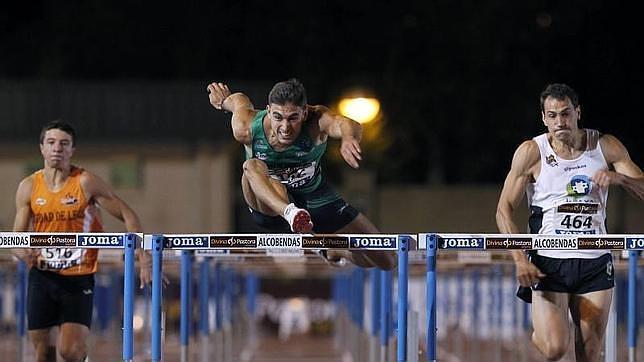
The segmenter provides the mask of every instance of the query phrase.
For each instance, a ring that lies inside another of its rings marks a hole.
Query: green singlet
[[[255,158],[265,162],[268,167],[270,176],[285,185],[290,195],[297,199],[305,199],[308,207],[319,207],[340,199],[339,194],[325,184],[323,179],[321,167],[321,159],[326,149],[327,142],[315,145],[303,126],[302,131],[295,141],[283,151],[275,151],[269,143],[263,125],[263,120],[268,111],[263,110],[258,112],[252,122],[251,129],[252,144],[246,146],[246,159]]]

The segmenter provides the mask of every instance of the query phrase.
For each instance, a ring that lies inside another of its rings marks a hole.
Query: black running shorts
[[[581,294],[613,288],[614,286],[614,269],[611,254],[606,254],[594,259],[574,258],[563,259],[546,257],[534,254],[531,257],[530,261],[546,275],[536,285],[532,287],[532,290],[550,291],[573,294]],[[528,303],[531,298],[530,288],[524,287],[520,287],[516,295]]]
[[[69,322],[82,324],[90,328],[92,319],[94,287],[94,274],[78,276],[63,276],[56,273],[31,268],[29,272],[27,306],[28,329],[32,330],[48,328]]]
[[[309,207],[307,210],[311,215],[314,233],[334,233],[346,226],[358,216],[359,211],[342,199],[338,199],[328,204],[318,207],[313,208]],[[280,216],[268,216],[256,210],[249,209],[252,217],[257,225],[269,231],[279,233],[291,233],[290,227],[284,218]]]

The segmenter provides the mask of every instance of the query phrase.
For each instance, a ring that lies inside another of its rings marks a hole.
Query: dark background
[[[226,81],[236,91],[235,83],[265,84],[266,92],[274,82],[295,76],[307,86],[310,103],[331,105],[346,90],[357,86],[370,89],[381,100],[383,113],[381,138],[388,140],[379,147],[366,145],[364,166],[376,170],[379,182],[448,183],[502,182],[513,152],[519,143],[543,131],[537,96],[548,82],[567,82],[581,94],[582,125],[616,135],[628,148],[633,159],[641,166],[644,162],[639,109],[643,75],[640,55],[642,15],[629,4],[618,1],[430,1],[415,2],[385,1],[249,1],[121,2],[95,1],[32,1],[6,6],[0,13],[0,78],[11,82],[62,81],[111,83],[123,81],[151,84],[171,81],[199,84],[199,106],[208,107],[203,89],[209,81]],[[196,140],[204,131],[188,127],[183,137]],[[149,131],[151,137],[174,137],[160,128]],[[11,126],[2,128],[5,137],[11,137]],[[110,133],[104,131],[89,135],[94,139]]]

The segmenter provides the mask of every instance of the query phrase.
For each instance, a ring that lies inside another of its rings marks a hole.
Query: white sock
[[[289,223],[290,224],[292,219],[294,216],[294,214],[300,209],[293,203],[289,203],[284,210],[283,216]]]

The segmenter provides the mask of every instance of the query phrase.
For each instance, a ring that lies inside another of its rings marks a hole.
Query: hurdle
[[[444,234],[426,233],[415,235],[404,234],[338,235],[254,234],[179,234],[85,233],[0,233],[3,248],[107,248],[124,250],[123,361],[132,361],[134,352],[133,333],[134,253],[139,243],[144,249],[152,250],[153,261],[151,331],[152,361],[160,361],[162,357],[162,344],[163,323],[161,319],[163,250],[176,250],[181,252],[182,269],[185,262],[185,271],[182,275],[181,357],[188,358],[190,293],[190,278],[184,279],[183,274],[189,272],[191,264],[191,252],[205,257],[246,259],[266,254],[266,250],[314,250],[318,249],[385,250],[398,252],[398,288],[395,333],[397,337],[396,360],[401,361],[417,361],[418,346],[414,346],[414,323],[408,323],[409,310],[407,296],[409,253],[425,253],[426,273],[426,310],[427,320],[426,335],[427,361],[436,361],[436,258],[438,250],[537,250],[543,248],[543,239],[564,240],[569,246],[565,248],[548,247],[552,250],[599,249],[628,251],[629,257],[628,292],[628,347],[629,361],[636,361],[637,323],[637,253],[644,249],[644,235],[612,235],[588,236],[519,234],[515,235],[493,234]],[[347,290],[363,290],[366,280],[364,270],[355,267],[355,275],[341,275],[334,280],[333,299],[346,307],[353,322],[358,326],[356,333],[365,333],[362,318],[365,304],[364,295],[371,295],[371,327],[365,338],[371,341],[367,353],[359,351],[360,357],[372,359],[377,355],[386,362],[394,328],[392,316],[392,271],[369,270],[370,293],[348,293]],[[225,285],[224,280],[221,264],[216,263],[213,291],[217,298],[232,298],[231,284]],[[208,312],[205,301],[210,292],[200,287],[200,334],[208,336]],[[254,302],[257,291],[257,279],[253,276],[246,280],[247,308],[249,315],[254,315]],[[209,285],[209,264],[204,262],[200,264],[199,277],[203,285]],[[220,330],[225,322],[221,303],[216,303],[216,330]],[[24,319],[23,324],[18,330],[24,339]],[[349,337],[359,342],[363,336]],[[245,254],[236,256],[237,251]]]
[[[134,255],[137,244],[143,240],[143,233],[61,233],[57,232],[47,233],[17,232],[0,232],[0,248],[10,249],[29,248],[58,248],[91,249],[123,249],[124,257],[123,344],[123,361],[132,361],[134,350],[133,319],[134,293]],[[26,303],[26,270],[24,262],[19,262],[18,266],[19,280],[18,307],[18,331],[20,343],[18,360],[22,362],[24,354],[26,329],[25,323]]]
[[[152,250],[153,261],[152,296],[153,301],[151,317],[153,326],[151,339],[152,361],[160,361],[162,357],[160,327],[160,320],[161,312],[160,305],[161,295],[161,268],[164,250],[199,251],[205,256],[226,257],[225,252],[244,252],[253,251],[265,256],[267,250],[327,250],[331,249],[362,250],[383,250],[396,251],[408,236],[396,234],[323,234],[317,235],[299,234],[147,234],[143,238],[143,249]],[[182,360],[188,356],[189,329],[181,327],[181,338],[182,344]],[[354,318],[361,319],[356,312],[359,307],[360,302],[354,298],[352,309]],[[215,316],[219,328],[219,319],[222,314],[227,314],[219,310],[221,303],[215,303],[218,309]],[[387,328],[384,338],[388,340],[393,328]],[[253,282],[249,282],[248,290],[254,290]],[[243,258],[252,257],[254,254],[244,254]],[[224,295],[230,295],[225,288]],[[215,289],[215,293],[219,292],[220,287]],[[186,324],[190,317],[185,316]],[[190,313],[186,308],[185,312]],[[182,315],[182,324],[184,320]]]
[[[528,234],[474,234],[422,233],[418,235],[418,249],[426,251],[426,292],[427,320],[426,331],[427,361],[436,361],[436,256],[438,250],[476,250],[481,251],[492,250],[613,250],[628,251],[629,257],[628,282],[628,322],[627,320],[629,362],[636,362],[636,345],[638,328],[636,315],[637,299],[637,265],[638,251],[644,250],[644,235],[618,234],[596,235],[550,235]],[[615,350],[606,354],[606,361],[616,361]],[[607,334],[606,342],[616,337]]]

